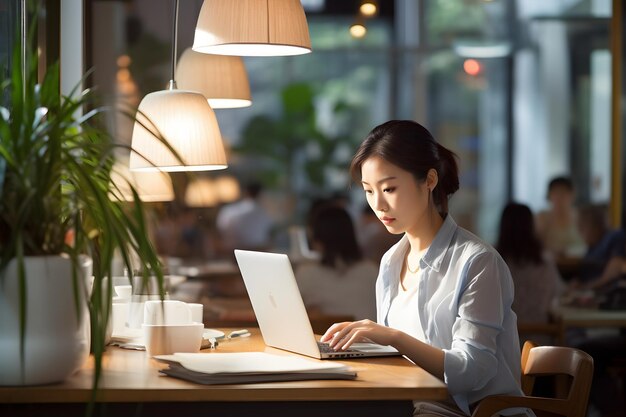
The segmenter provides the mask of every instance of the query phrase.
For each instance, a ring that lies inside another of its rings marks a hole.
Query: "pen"
[[[251,335],[249,331],[246,329],[242,329],[240,330],[236,330],[231,332],[228,336],[229,339],[240,337],[247,337]]]

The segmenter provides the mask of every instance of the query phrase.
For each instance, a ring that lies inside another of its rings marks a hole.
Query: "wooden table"
[[[411,415],[413,399],[440,400],[447,398],[447,389],[443,382],[401,357],[343,360],[358,372],[358,377],[355,381],[330,380],[211,386],[200,385],[159,375],[157,370],[165,366],[149,358],[145,352],[109,347],[104,357],[104,367],[97,398],[99,415],[167,416],[220,415],[254,416],[271,415],[318,416],[385,415]],[[0,387],[0,416],[33,415],[83,415],[86,403],[90,400],[94,364],[90,361],[64,383],[46,386],[22,387]],[[256,328],[251,337],[223,341],[214,352],[265,351],[289,355],[290,353],[266,347]],[[206,354],[213,352],[205,349]]]
[[[559,328],[558,344],[565,345],[566,341],[566,333],[568,329],[576,327],[581,328],[600,328],[604,327],[621,328],[626,328],[626,310],[601,310],[594,308],[566,307],[558,307],[551,312]]]

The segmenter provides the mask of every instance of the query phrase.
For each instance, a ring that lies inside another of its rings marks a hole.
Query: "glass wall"
[[[351,38],[347,29],[357,14],[346,3],[317,2],[307,13],[314,54],[294,57],[245,59],[253,97],[251,108],[216,111],[222,133],[231,149],[229,173],[241,180],[260,179],[267,186],[275,215],[286,224],[302,221],[309,203],[320,196],[347,194],[355,211],[365,202],[361,192],[349,185],[346,168],[356,145],[373,126],[391,118],[412,118],[427,126],[437,139],[460,155],[461,189],[451,200],[451,211],[457,222],[493,243],[495,239],[502,207],[512,199],[528,204],[535,211],[545,208],[546,183],[556,175],[568,175],[575,181],[579,202],[606,203],[610,197],[610,131],[611,55],[608,47],[611,0],[503,1],[399,0],[386,3],[386,12],[365,22],[369,33],[362,39]],[[95,67],[94,85],[110,100],[124,99],[135,106],[146,93],[164,88],[170,76],[172,2],[167,0],[92,1],[89,3],[89,66]],[[179,54],[192,44],[195,23],[202,1],[181,1],[179,24]],[[132,125],[117,119],[119,140],[129,143]]]

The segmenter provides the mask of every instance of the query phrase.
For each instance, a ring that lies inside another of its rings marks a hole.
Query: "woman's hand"
[[[331,326],[321,338],[321,342],[328,342],[331,347],[336,350],[343,350],[348,349],[354,342],[372,342],[384,345],[391,345],[394,339],[394,335],[397,330],[378,324],[370,320],[360,320],[362,321],[336,323]]]

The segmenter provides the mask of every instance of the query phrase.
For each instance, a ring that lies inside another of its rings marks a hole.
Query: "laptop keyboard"
[[[330,347],[328,343],[318,341],[317,343],[320,351],[322,353],[330,353],[330,354],[343,352],[348,353],[353,352],[357,352],[356,350],[352,349],[347,349],[344,351],[337,351]]]

